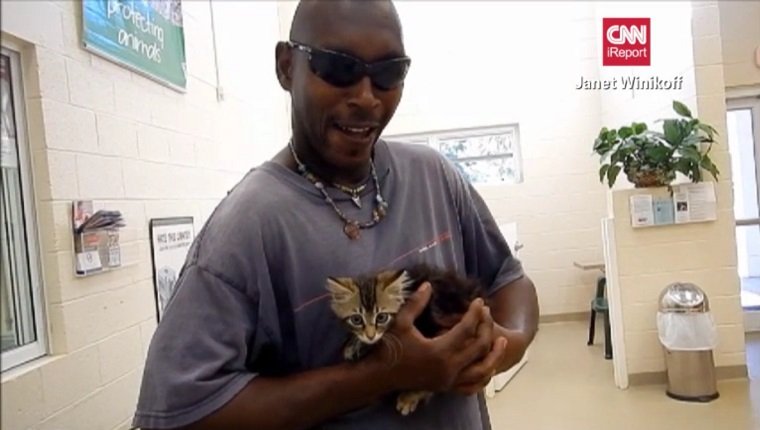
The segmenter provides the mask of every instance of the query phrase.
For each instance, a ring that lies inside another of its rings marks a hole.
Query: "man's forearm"
[[[367,405],[392,391],[390,382],[384,371],[385,367],[376,360],[369,359],[356,363],[346,363],[280,378],[256,377],[231,401],[221,409],[210,416],[191,426],[186,430],[229,429],[238,428],[290,430],[299,430],[311,428],[331,418],[351,411]]]
[[[508,342],[505,352],[505,358],[499,371],[503,371],[510,368],[521,360],[528,346],[534,338],[538,328],[539,311],[537,297],[534,285],[526,275],[498,290],[489,300],[492,316],[497,325],[497,335],[501,335],[507,338]]]

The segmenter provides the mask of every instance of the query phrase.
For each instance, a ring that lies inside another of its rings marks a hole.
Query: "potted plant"
[[[704,179],[703,168],[717,180],[719,172],[716,166],[709,157],[716,131],[713,127],[693,117],[689,109],[681,102],[673,101],[672,107],[679,117],[663,120],[663,132],[648,130],[647,124],[640,122],[634,122],[629,126],[623,126],[618,129],[602,128],[594,143],[593,151],[601,157],[601,167],[599,171],[600,182],[606,181],[611,189],[620,172],[624,172],[630,182],[638,188],[650,187],[669,186],[679,171],[693,182],[699,182]]]

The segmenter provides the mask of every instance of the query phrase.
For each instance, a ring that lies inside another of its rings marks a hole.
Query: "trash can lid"
[[[677,282],[667,286],[660,294],[659,303],[659,310],[662,312],[696,312],[700,313],[709,311],[709,301],[704,291],[694,284],[690,283],[685,283]]]

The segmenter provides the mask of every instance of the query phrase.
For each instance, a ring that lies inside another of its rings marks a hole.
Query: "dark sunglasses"
[[[400,57],[368,64],[357,58],[350,55],[334,51],[317,48],[290,41],[286,43],[289,47],[297,49],[307,54],[311,71],[327,83],[337,87],[346,87],[354,85],[368,75],[373,85],[382,90],[389,90],[397,87],[403,83],[411,62],[409,57]]]

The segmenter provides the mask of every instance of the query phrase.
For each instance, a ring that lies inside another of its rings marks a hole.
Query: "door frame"
[[[611,337],[613,356],[613,368],[615,385],[621,389],[628,389],[630,382],[628,376],[627,358],[622,307],[622,298],[618,283],[619,276],[618,271],[617,245],[615,231],[614,218],[606,217],[601,219],[602,238],[605,268],[605,273],[611,332]]]
[[[740,91],[727,91],[726,110],[727,113],[732,110],[745,109],[751,109],[752,113],[753,134],[755,161],[756,168],[757,198],[760,204],[760,87],[753,89],[743,89]],[[744,310],[744,323],[746,332],[751,332],[760,331],[760,310]],[[736,219],[736,226],[745,226],[760,225],[760,217],[756,218],[740,219]]]

